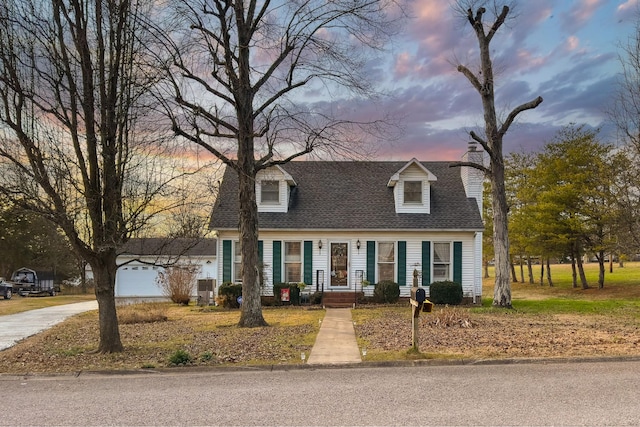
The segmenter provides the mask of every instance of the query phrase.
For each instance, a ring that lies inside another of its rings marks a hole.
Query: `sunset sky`
[[[639,0],[536,0],[519,2],[515,19],[499,29],[491,44],[496,76],[496,108],[503,117],[516,106],[542,95],[544,101],[536,110],[524,112],[513,125],[505,140],[505,152],[535,150],[551,139],[558,129],[572,122],[602,129],[601,138],[615,144],[615,135],[607,121],[605,110],[615,89],[615,82],[620,70],[618,43],[626,43],[633,32]],[[455,16],[448,0],[408,0],[413,16],[402,36],[389,51],[386,58],[371,65],[371,71],[393,95],[385,101],[384,107],[402,117],[404,132],[399,140],[390,145],[380,147],[378,160],[403,160],[415,157],[421,160],[444,160],[459,159],[469,140],[468,131],[482,126],[482,111],[479,96],[464,76],[456,71],[453,63],[458,61],[477,70],[477,41],[468,23]]]

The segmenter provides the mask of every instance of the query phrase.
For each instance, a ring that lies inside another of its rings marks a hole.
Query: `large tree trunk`
[[[532,267],[531,258],[529,255],[527,258],[527,266],[528,270],[529,282],[530,284],[534,284],[535,282],[534,275]]]
[[[494,162],[492,166],[491,183],[492,206],[494,214],[493,238],[495,253],[495,269],[496,275],[495,280],[493,306],[511,308],[511,289],[510,266],[507,210],[507,206],[506,193],[504,187],[504,166],[502,161]]]
[[[91,261],[91,265],[94,275],[96,297],[99,309],[99,324],[100,336],[99,345],[97,351],[101,353],[112,353],[124,351],[120,336],[117,315],[115,300],[115,279],[117,267],[115,249],[108,257],[106,253],[102,258]]]
[[[243,301],[239,327],[258,327],[267,325],[262,314],[259,275],[258,248],[258,213],[255,188],[256,166],[254,139],[254,121],[253,92],[251,82],[250,48],[252,31],[249,24],[238,20],[237,34],[239,47],[238,56],[238,78],[235,84],[236,113],[238,120],[238,140],[237,163],[239,178],[239,228],[242,245],[242,289]],[[244,4],[237,1],[234,5],[236,17],[245,17]]]
[[[242,244],[242,290],[243,300],[239,327],[250,327],[267,326],[262,314],[259,275],[258,250],[258,227],[257,206],[255,196],[255,173],[252,175],[240,173],[240,237]]]
[[[576,258],[575,253],[572,252],[571,257],[572,278],[572,285],[573,289],[578,287],[577,281],[577,277]]]

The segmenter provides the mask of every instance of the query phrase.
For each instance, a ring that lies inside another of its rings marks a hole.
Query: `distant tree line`
[[[540,284],[546,280],[551,287],[553,283],[550,267],[551,260],[570,262],[573,270],[573,287],[589,288],[583,267],[584,259],[595,259],[599,265],[598,288],[604,287],[606,264],[616,258],[622,262],[639,253],[640,195],[637,180],[640,169],[634,159],[637,154],[632,146],[617,147],[600,141],[598,131],[583,126],[571,125],[560,130],[553,139],[537,152],[509,154],[505,159],[506,171],[505,178],[509,207],[509,227],[511,239],[512,281],[518,281],[515,265],[520,265],[520,280],[525,281],[525,266],[529,283],[536,283],[532,264],[540,264]],[[484,249],[491,248],[491,240],[486,240]],[[492,216],[488,210],[487,219]]]

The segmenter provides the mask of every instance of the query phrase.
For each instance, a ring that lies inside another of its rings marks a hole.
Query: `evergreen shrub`
[[[237,300],[242,294],[242,284],[235,284],[228,282],[221,284],[217,294],[221,297],[222,306],[226,308],[240,308]]]
[[[437,304],[459,305],[463,299],[463,294],[462,285],[451,281],[438,281],[440,282],[435,282],[430,285],[430,294],[429,299],[432,303]]]
[[[392,304],[398,302],[400,294],[400,289],[399,284],[392,281],[382,281],[375,285],[374,292],[374,300],[378,303],[388,303]]]

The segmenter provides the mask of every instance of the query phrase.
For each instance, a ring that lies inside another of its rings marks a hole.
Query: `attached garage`
[[[216,250],[216,239],[182,239],[149,238],[145,239],[131,239],[123,249],[117,260],[119,267],[116,275],[115,294],[117,301],[124,302],[166,300],[156,282],[159,272],[174,265],[185,264],[195,265],[200,269],[196,280],[214,279],[214,288],[217,275]],[[197,287],[194,283],[193,299],[197,299]]]

